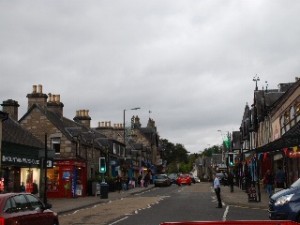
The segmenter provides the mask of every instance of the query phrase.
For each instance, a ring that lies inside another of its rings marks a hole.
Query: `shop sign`
[[[22,165],[26,164],[31,165],[38,165],[40,164],[40,160],[35,159],[31,158],[23,157],[14,156],[10,156],[2,155],[2,162],[5,163],[12,163],[17,165],[18,164],[22,164]]]

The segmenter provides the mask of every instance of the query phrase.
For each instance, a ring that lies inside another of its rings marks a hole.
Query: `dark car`
[[[19,224],[42,225],[40,224],[47,225],[59,225],[58,217],[56,213],[50,210],[51,204],[45,204],[38,198],[34,195],[27,193],[6,193],[4,194],[0,194],[0,224],[11,225]]]
[[[171,179],[165,174],[157,174],[154,179],[154,181],[153,181],[155,186],[157,187],[158,186],[170,186],[172,183]]]
[[[290,187],[291,188],[284,189],[278,192],[277,192],[270,197],[269,206],[269,218],[273,220],[290,220],[298,222],[300,222],[300,177],[298,180],[293,183]]]
[[[178,175],[176,173],[172,173],[168,175],[169,179],[171,180],[172,184],[176,184],[176,182]]]

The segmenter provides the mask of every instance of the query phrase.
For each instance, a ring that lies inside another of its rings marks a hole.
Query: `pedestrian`
[[[146,188],[149,184],[150,180],[150,175],[148,171],[144,178],[144,185]]]
[[[234,190],[234,177],[232,173],[230,172],[229,171],[228,179],[228,183],[230,187],[230,191],[233,192]]]
[[[121,189],[122,189],[122,185],[120,184],[122,184],[121,177],[118,175],[116,178],[116,186],[119,193],[120,193]]]
[[[275,176],[276,186],[278,188],[285,188],[285,175],[284,171],[283,171],[281,166],[279,166]]]
[[[33,189],[32,187],[32,192],[31,193],[36,195],[37,193],[38,195],[38,186],[35,180],[32,185]]]
[[[25,192],[25,186],[23,181],[20,186],[20,192]]]
[[[220,183],[219,179],[216,175],[215,173],[214,176],[214,180],[213,185],[216,195],[218,202],[218,206],[215,208],[222,208],[221,194]]]
[[[263,181],[265,186],[266,186],[266,190],[269,196],[270,197],[271,197],[273,193],[274,177],[270,170],[266,170],[268,171],[266,173]]]

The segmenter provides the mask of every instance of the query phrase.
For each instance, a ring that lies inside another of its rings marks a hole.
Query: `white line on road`
[[[116,224],[128,218],[128,216],[127,216],[125,217],[124,217],[118,220],[113,222],[114,223],[107,224],[110,225]]]
[[[229,206],[226,206],[226,208],[224,212],[222,220],[225,221],[226,221],[226,218],[229,211]]]

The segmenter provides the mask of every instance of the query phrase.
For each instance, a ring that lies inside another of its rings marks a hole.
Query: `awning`
[[[275,151],[280,149],[292,147],[300,145],[300,122],[299,120],[295,126],[294,126],[283,135],[282,136],[282,137],[274,141],[267,144],[256,149],[256,152],[259,153]]]

